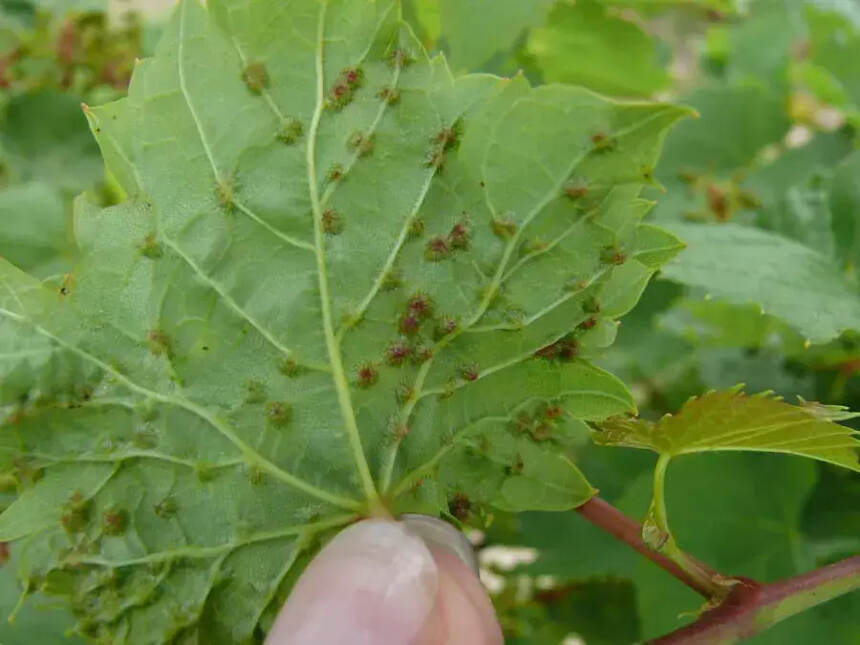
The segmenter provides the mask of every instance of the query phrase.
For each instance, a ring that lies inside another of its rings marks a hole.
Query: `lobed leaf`
[[[766,392],[751,397],[736,388],[727,391],[713,392],[688,400],[676,415],[666,415],[655,423],[640,419],[613,418],[601,424],[593,436],[597,443],[650,449],[667,456],[716,451],[756,451],[795,454],[845,467],[860,472],[857,450],[860,446],[855,430],[835,422],[860,416],[840,406],[827,406],[801,400],[799,405],[790,405]]]
[[[0,436],[0,463],[20,481],[21,495],[0,517],[0,540],[21,540],[25,584],[64,597],[79,617],[78,630],[92,638],[137,643],[189,637],[211,643],[257,641],[303,563],[330,531],[382,508],[443,514],[464,500],[512,510],[572,508],[595,492],[559,448],[566,432],[636,408],[624,384],[580,357],[579,351],[611,342],[616,319],[632,307],[653,272],[682,247],[675,236],[639,222],[652,205],[638,196],[650,179],[664,133],[687,110],[669,105],[613,102],[581,89],[479,75],[453,78],[442,58],[429,59],[399,16],[399,3],[299,0],[286,8],[275,2],[231,0],[180,3],[154,58],[139,62],[126,100],[85,110],[110,172],[129,196],[127,203],[101,210],[80,197],[74,221],[81,259],[63,286],[45,285],[0,260],[2,334],[19,334],[49,355],[73,361],[88,376],[58,385],[53,395],[20,397]]]

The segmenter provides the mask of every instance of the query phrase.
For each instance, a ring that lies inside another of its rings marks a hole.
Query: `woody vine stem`
[[[822,603],[860,588],[860,555],[848,558],[801,575],[772,583],[765,584],[746,578],[722,575],[678,548],[668,532],[661,551],[649,545],[644,537],[649,535],[648,521],[644,527],[601,498],[595,497],[576,509],[583,518],[631,547],[707,599],[705,609],[693,623],[653,641],[651,645],[685,645],[715,643],[732,643],[760,632],[789,617]],[[653,519],[655,505],[659,505],[665,518],[661,486],[659,498],[652,502],[649,521]],[[655,470],[655,483],[663,481],[667,460]],[[667,551],[664,546],[671,540],[672,548]]]

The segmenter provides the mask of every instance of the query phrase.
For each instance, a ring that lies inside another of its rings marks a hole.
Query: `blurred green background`
[[[403,0],[403,14],[429,49],[444,52],[454,70],[526,75],[533,84],[569,82],[622,99],[655,99],[692,105],[700,114],[671,131],[649,196],[658,202],[650,217],[668,228],[682,227],[691,247],[650,285],[637,308],[622,321],[617,342],[596,360],[631,386],[643,417],[655,418],[676,409],[691,395],[746,382],[748,391],[774,390],[777,394],[860,408],[860,337],[857,333],[860,292],[860,1],[848,0]],[[42,279],[60,282],[76,261],[70,218],[72,197],[85,190],[104,205],[123,199],[120,187],[105,171],[79,104],[97,105],[123,95],[136,59],[148,54],[157,42],[162,2],[85,0],[0,0],[0,254]],[[574,513],[471,517],[487,577],[510,643],[634,643],[681,626],[699,606],[698,597],[656,567],[594,529]],[[722,571],[768,581],[792,575],[860,551],[860,476],[819,463],[778,455],[724,454],[686,457],[671,466],[667,501],[678,540],[688,551]],[[604,497],[638,519],[648,507],[652,454],[582,444],[571,455]],[[38,594],[24,595],[15,580],[15,552],[0,569],[0,613],[15,615],[14,627],[0,619],[2,645],[75,643],[63,634],[72,619]],[[791,619],[753,640],[757,643],[860,644],[860,594],[855,593]],[[765,290],[751,277],[775,274]],[[692,276],[694,266],[707,266],[707,276]],[[493,33],[494,39],[473,39],[473,33]]]

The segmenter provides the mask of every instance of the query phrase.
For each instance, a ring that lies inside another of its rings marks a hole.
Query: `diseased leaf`
[[[153,59],[139,62],[126,100],[85,111],[109,169],[130,199],[104,211],[80,197],[74,227],[81,258],[63,284],[44,284],[0,260],[0,334],[37,352],[2,364],[22,375],[0,437],[1,462],[20,484],[20,496],[0,517],[0,539],[20,540],[24,582],[65,599],[79,618],[78,630],[92,639],[161,643],[180,637],[214,644],[255,640],[308,557],[332,531],[381,508],[442,514],[473,502],[507,509],[576,507],[595,493],[580,472],[558,449],[571,429],[636,409],[624,384],[581,358],[580,350],[611,342],[615,319],[633,306],[651,274],[681,247],[675,237],[640,222],[650,205],[638,197],[651,175],[665,130],[688,111],[671,105],[613,102],[584,90],[474,74],[454,80],[442,58],[429,59],[399,17],[399,3],[299,0],[284,12],[276,2],[182,1]],[[75,378],[50,380],[51,361],[69,361]]]
[[[860,327],[860,302],[855,287],[840,272],[830,259],[807,247],[776,234],[734,224],[709,225],[673,223],[669,228],[687,244],[687,249],[663,268],[661,276],[686,285],[703,288],[708,295],[736,304],[758,304],[763,312],[779,318],[794,327],[811,342],[820,343],[833,339],[844,331]]]
[[[614,95],[636,97],[652,95],[667,84],[668,76],[659,63],[654,41],[633,22],[608,13],[598,0],[580,0],[575,3],[556,3],[544,26],[531,30],[526,48],[548,82],[571,82]]]
[[[860,472],[857,450],[860,446],[855,430],[835,422],[859,416],[840,406],[826,406],[801,400],[800,405],[789,405],[767,393],[749,396],[737,389],[710,393],[688,400],[676,415],[666,415],[655,423],[640,419],[614,418],[602,423],[593,436],[597,443],[649,449],[669,457],[699,452],[722,451],[754,451],[788,453],[825,461]]]

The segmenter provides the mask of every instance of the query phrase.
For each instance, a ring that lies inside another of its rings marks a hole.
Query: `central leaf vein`
[[[364,452],[352,404],[348,383],[342,361],[340,346],[334,331],[328,281],[323,226],[323,211],[317,182],[316,161],[316,146],[319,127],[325,100],[324,87],[324,55],[325,17],[327,4],[324,0],[320,5],[316,38],[317,46],[315,59],[316,81],[316,102],[307,139],[307,178],[313,217],[316,262],[325,340],[332,368],[332,373],[342,417],[361,484],[369,504],[374,507],[379,505],[379,497]]]

